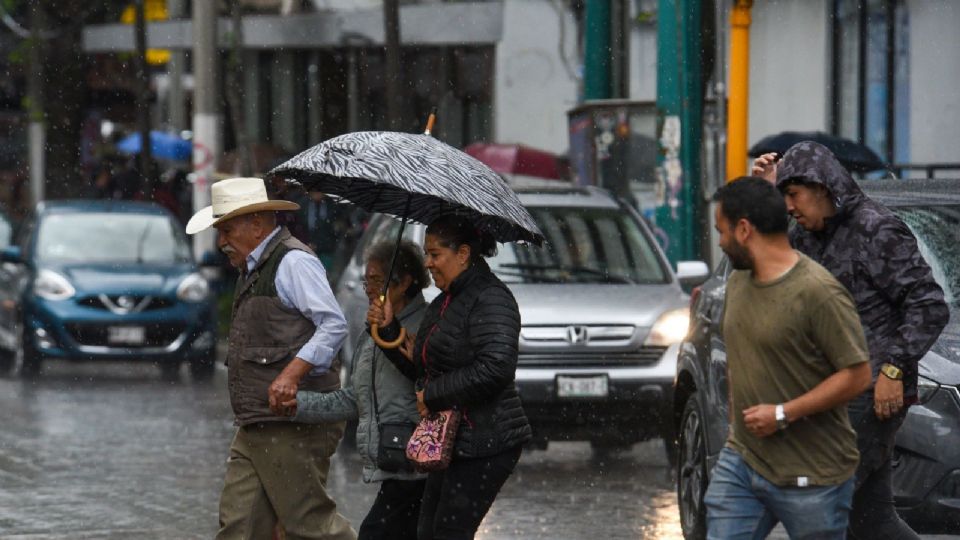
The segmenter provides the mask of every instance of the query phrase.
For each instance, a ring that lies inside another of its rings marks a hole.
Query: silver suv
[[[681,280],[695,286],[707,278],[710,269],[702,262],[680,262],[680,276],[675,274],[645,223],[636,212],[604,190],[593,188],[560,187],[533,191],[516,190],[522,203],[527,207],[548,240],[542,249],[529,245],[501,244],[497,255],[488,260],[492,269],[512,290],[520,306],[522,325],[516,382],[538,446],[545,446],[548,440],[588,440],[597,448],[616,448],[661,435],[672,441],[671,418],[677,347],[688,328],[688,298],[681,288]],[[400,222],[392,217],[377,214],[371,221],[338,284],[337,297],[348,319],[350,334],[342,352],[342,359],[350,359],[357,336],[364,330],[367,299],[360,285],[365,250],[380,241],[396,241]],[[426,227],[416,224],[405,229],[405,237],[422,245]],[[428,301],[439,293],[434,287],[425,291]]]

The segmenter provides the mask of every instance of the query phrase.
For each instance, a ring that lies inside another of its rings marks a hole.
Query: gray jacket
[[[371,390],[372,369],[375,363],[376,396],[379,407],[380,422],[404,422],[417,423],[420,419],[416,406],[416,398],[413,382],[398,371],[376,346],[368,333],[364,332],[360,337],[352,362],[352,370],[342,389],[326,393],[307,391],[299,391],[297,395],[297,412],[292,421],[308,423],[324,423],[358,419],[357,438],[357,448],[364,462],[363,479],[366,483],[388,479],[414,480],[425,476],[412,473],[394,473],[381,470],[376,467],[376,458],[379,441],[379,430],[373,410],[373,394]],[[418,295],[396,316],[402,326],[414,333],[418,329],[427,305],[422,295]]]

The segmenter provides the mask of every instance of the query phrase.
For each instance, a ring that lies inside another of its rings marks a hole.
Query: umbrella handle
[[[378,325],[374,324],[371,327],[371,335],[376,345],[382,349],[393,349],[397,348],[402,344],[406,337],[406,328],[402,327],[401,328],[399,336],[394,342],[388,342],[380,338],[378,331]]]

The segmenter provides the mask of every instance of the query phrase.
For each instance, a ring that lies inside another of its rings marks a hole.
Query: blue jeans
[[[735,450],[724,448],[715,467],[705,498],[707,512],[708,540],[733,539],[765,539],[778,522],[782,522],[792,540],[817,539],[845,539],[855,482],[853,478],[834,486],[786,487],[773,485],[750,467]]]

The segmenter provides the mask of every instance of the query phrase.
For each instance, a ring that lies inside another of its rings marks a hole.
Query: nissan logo
[[[568,326],[566,330],[566,339],[571,344],[585,343],[589,341],[588,327],[584,326]]]

